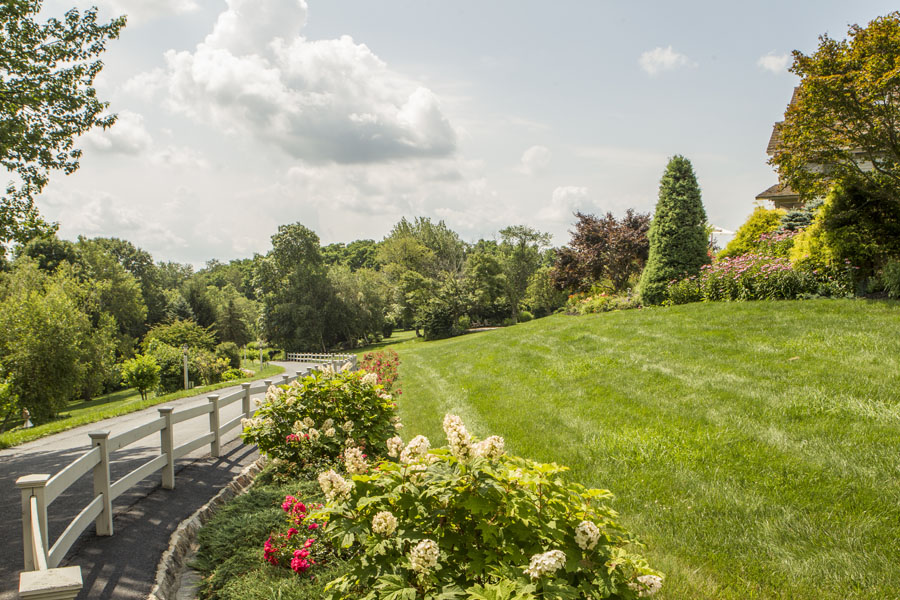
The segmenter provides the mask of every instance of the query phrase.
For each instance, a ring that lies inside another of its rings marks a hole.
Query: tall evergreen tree
[[[646,304],[659,304],[665,299],[667,283],[671,280],[698,273],[702,266],[709,263],[708,240],[705,227],[706,215],[702,202],[700,189],[690,161],[682,156],[676,155],[669,162],[661,180],[657,206],[648,234],[650,245],[648,259],[640,280],[640,290],[642,301]]]

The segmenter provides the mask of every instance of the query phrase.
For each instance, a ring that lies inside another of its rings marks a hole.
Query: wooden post
[[[32,529],[38,526],[40,530],[45,561],[49,550],[48,541],[47,514],[45,498],[45,487],[51,476],[47,474],[34,474],[20,477],[16,481],[16,485],[22,492],[22,518],[24,571],[35,571],[38,567],[35,561],[35,550],[33,542]],[[37,504],[38,523],[32,523],[31,500],[32,496],[36,498]]]
[[[251,406],[251,397],[250,393],[251,383],[247,382],[241,384],[244,394],[242,398],[242,411],[244,414],[244,418],[251,418],[252,413]]]
[[[20,574],[19,595],[23,600],[74,600],[82,589],[81,567],[77,566],[71,566],[40,571],[23,572]]]
[[[97,536],[113,536],[113,525],[110,486],[109,451],[108,447],[109,431],[97,431],[88,433],[92,441],[92,446],[100,448],[101,455],[100,462],[93,468],[93,481],[94,487],[93,494],[95,498],[99,495],[103,495],[103,508],[101,514],[97,517],[95,523]]]
[[[219,412],[219,395],[210,395],[207,400],[212,404],[212,409],[209,414],[210,432],[214,433],[214,437],[210,444],[210,453],[212,457],[216,458],[220,457],[221,439],[219,428],[220,417]]]
[[[167,456],[167,463],[162,469],[162,487],[165,489],[174,489],[175,485],[174,459],[175,461],[174,449],[173,412],[175,407],[169,406],[158,407],[159,415],[165,419],[165,426],[160,431],[161,453]]]

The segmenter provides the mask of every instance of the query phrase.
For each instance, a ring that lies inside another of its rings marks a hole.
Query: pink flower
[[[296,528],[292,527],[288,530],[287,534],[287,538],[290,539],[294,534],[298,533],[298,530]]]

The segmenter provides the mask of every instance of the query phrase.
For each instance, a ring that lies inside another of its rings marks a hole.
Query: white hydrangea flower
[[[392,399],[392,395],[384,392],[378,394],[378,397],[383,400],[387,401],[391,401]]]
[[[424,573],[433,569],[437,566],[439,555],[439,549],[436,542],[430,539],[426,539],[419,542],[410,552],[409,556],[411,564],[413,570],[419,573]]]
[[[347,472],[352,475],[357,475],[364,474],[368,469],[368,464],[361,449],[357,447],[346,448],[344,455],[344,462]]]
[[[336,433],[335,429],[333,427],[329,427],[329,428],[325,430],[325,436],[331,438],[335,437]]]
[[[487,438],[479,442],[475,446],[474,451],[477,456],[485,458],[489,460],[496,460],[505,453],[505,441],[502,437],[494,435]]]
[[[403,425],[400,421],[396,421],[398,422],[394,423],[394,430],[398,432],[403,429]]]
[[[596,524],[590,521],[583,521],[576,527],[575,534],[575,540],[579,547],[585,550],[592,550],[597,544],[600,538],[600,531]]]
[[[355,439],[354,441],[351,437],[347,437],[344,442],[345,447],[355,446],[356,444]]]
[[[376,373],[372,372],[368,372],[362,377],[361,382],[366,385],[373,386],[377,384],[378,377]]]
[[[381,511],[374,516],[372,522],[372,531],[377,534],[386,537],[390,537],[395,531],[398,525],[398,520],[390,511]]]
[[[653,595],[661,589],[663,581],[659,576],[653,575],[644,575],[638,577],[636,581],[628,584],[629,588],[638,592],[638,597],[648,597]]]
[[[407,474],[411,483],[418,485],[424,482],[425,475],[428,465],[419,463],[417,464],[411,464],[407,466]]]
[[[349,494],[352,489],[353,485],[352,481],[347,481],[333,470],[329,470],[320,474],[318,477],[319,484],[328,502],[345,499]]]
[[[352,431],[354,427],[354,423],[348,419],[341,427],[344,431],[348,433]]]
[[[459,460],[466,460],[471,456],[473,451],[471,438],[459,416],[447,414],[444,419],[443,426],[450,448],[451,454]]]
[[[329,418],[323,422],[321,429],[327,429],[333,427],[334,423],[333,419]]]
[[[315,423],[313,419],[308,416],[303,419],[303,424],[307,427],[309,428],[314,427]]]
[[[430,442],[424,435],[418,435],[409,442],[405,449],[403,449],[400,455],[400,463],[408,464],[415,461],[426,454],[430,448]]]
[[[318,440],[320,436],[320,432],[316,429],[311,427],[308,431],[309,439],[314,442]]]
[[[403,448],[403,443],[402,439],[398,435],[388,439],[386,443],[388,451],[388,456],[395,458],[402,452]]]
[[[275,384],[271,384],[267,390],[265,396],[265,401],[270,402],[276,400],[281,396],[282,391]]]
[[[528,569],[524,569],[524,573],[535,579],[539,578],[546,574],[555,572],[566,564],[566,556],[561,550],[551,550],[541,554],[532,555]]]

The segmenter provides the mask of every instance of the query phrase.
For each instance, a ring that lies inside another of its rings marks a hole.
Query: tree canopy
[[[117,38],[126,18],[120,17],[104,24],[98,21],[95,7],[80,13],[77,9],[68,10],[63,19],[50,18],[43,24],[34,21],[42,5],[41,0],[5,0],[0,6],[0,164],[16,174],[18,181],[10,182],[0,205],[0,243],[23,242],[48,229],[38,214],[32,198],[47,185],[50,171],[59,169],[69,174],[78,168],[81,150],[74,147],[74,138],[97,126],[105,128],[115,123],[115,115],[103,114],[109,104],[97,98],[92,84],[103,65],[99,58],[108,40]]]
[[[852,180],[900,191],[900,11],[870,21],[867,27],[850,25],[847,40],[836,40],[826,35],[820,35],[818,48],[810,56],[794,50],[791,71],[801,79],[795,98],[785,114],[785,120],[779,129],[780,143],[770,162],[777,168],[781,177],[803,196],[810,198],[824,195],[834,180]]]

